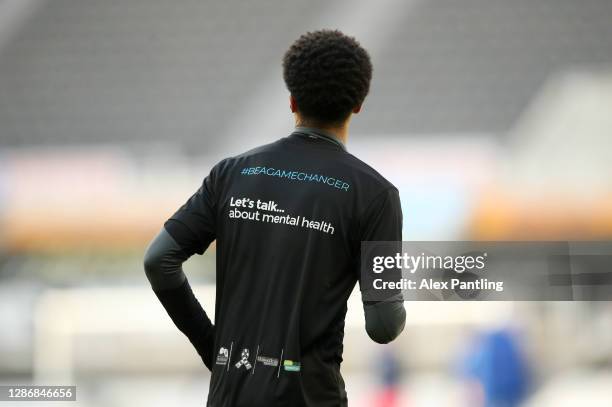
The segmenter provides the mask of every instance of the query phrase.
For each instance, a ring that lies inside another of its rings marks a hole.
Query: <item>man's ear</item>
[[[353,109],[352,112],[352,113],[356,114],[360,112],[362,107],[362,105],[359,105]]]
[[[291,94],[289,97],[289,106],[292,113],[296,113],[298,111],[297,104],[295,99]]]

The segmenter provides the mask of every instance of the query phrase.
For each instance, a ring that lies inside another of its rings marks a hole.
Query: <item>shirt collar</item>
[[[317,139],[326,141],[335,145],[346,151],[346,148],[342,141],[335,136],[331,133],[321,129],[311,127],[297,126],[292,134],[304,137],[308,137],[313,139]]]

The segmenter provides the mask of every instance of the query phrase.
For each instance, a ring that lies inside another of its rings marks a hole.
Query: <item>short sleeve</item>
[[[167,231],[177,242],[186,253],[190,255],[194,253],[202,254],[210,244],[216,237],[216,210],[217,204],[214,185],[215,179],[214,169],[204,180],[201,186],[166,222],[164,226]]]
[[[369,204],[364,213],[361,220],[360,236],[362,241],[402,241],[402,226],[403,220],[400,200],[398,191],[394,188],[389,188],[381,193]]]
[[[386,281],[399,281],[402,277],[400,269],[390,269],[381,274],[376,274],[368,267],[362,267],[362,255],[367,259],[372,259],[379,256],[386,257],[401,252],[402,246],[402,224],[403,220],[400,200],[398,190],[392,187],[382,192],[374,198],[365,211],[361,219],[360,236],[361,242],[393,242],[391,243],[362,245],[361,249],[368,248],[366,253],[360,253],[359,266],[359,282],[364,303],[402,299],[401,290],[389,289],[380,290],[374,289],[374,280],[382,278]]]

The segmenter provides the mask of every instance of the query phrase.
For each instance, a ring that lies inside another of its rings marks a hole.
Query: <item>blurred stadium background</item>
[[[353,120],[349,150],[380,170],[400,188],[405,220],[404,240],[488,239],[493,240],[599,240],[612,238],[612,3],[608,0],[477,0],[281,1],[132,1],[4,0],[0,2],[0,383],[77,384],[79,407],[204,405],[209,375],[185,340],[175,329],[148,287],[140,262],[145,246],[163,222],[196,188],[215,161],[288,134],[292,127],[279,61],[287,46],[304,31],[330,26],[356,36],[372,54],[375,71],[372,90],[362,112]],[[612,406],[612,307],[609,302],[407,303],[408,321],[404,335],[391,346],[374,345],[365,335],[359,297],[353,297],[347,318],[344,370],[351,406]],[[214,249],[189,261],[186,270],[208,312],[214,311]]]

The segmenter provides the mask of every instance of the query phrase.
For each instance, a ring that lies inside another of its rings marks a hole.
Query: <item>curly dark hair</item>
[[[283,74],[286,85],[296,102],[298,110],[304,119],[320,123],[341,123],[349,116],[352,110],[362,104],[369,90],[372,74],[372,64],[368,53],[355,38],[348,36],[337,30],[320,30],[304,34],[293,43],[284,55],[283,62]]]

